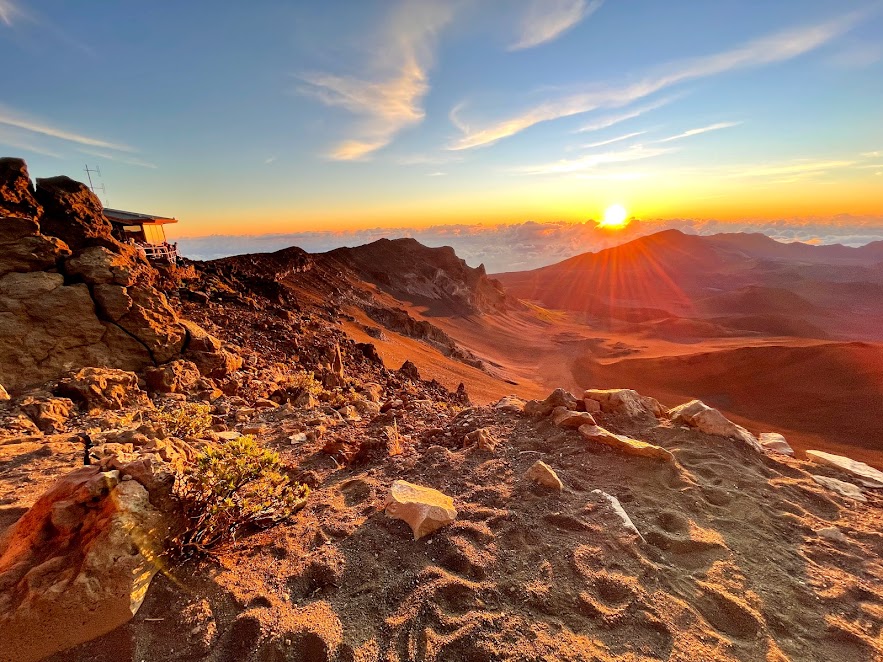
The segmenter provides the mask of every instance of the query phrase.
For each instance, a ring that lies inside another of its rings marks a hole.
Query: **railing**
[[[138,243],[137,246],[142,252],[148,260],[159,261],[165,261],[174,264],[177,259],[177,251],[176,244],[170,244],[166,243],[160,244],[154,244]]]

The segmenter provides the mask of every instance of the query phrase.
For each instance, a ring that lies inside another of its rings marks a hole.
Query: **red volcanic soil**
[[[883,345],[864,343],[827,343],[808,346],[755,346],[683,355],[648,358],[629,358],[604,364],[586,356],[575,363],[574,372],[581,385],[595,387],[633,387],[672,406],[696,397],[720,409],[753,431],[781,431],[796,449],[825,448],[883,468]]]

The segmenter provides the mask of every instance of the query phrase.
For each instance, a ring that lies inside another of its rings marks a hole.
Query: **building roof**
[[[178,223],[177,219],[155,215],[132,212],[114,209],[104,208],[104,214],[111,222],[139,224],[163,224]]]

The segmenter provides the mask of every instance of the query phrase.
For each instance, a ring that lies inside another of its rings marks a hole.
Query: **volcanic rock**
[[[385,508],[385,512],[387,516],[405,521],[412,529],[415,540],[429,534],[454,520],[457,516],[457,511],[454,507],[452,498],[437,490],[396,479],[392,484]]]
[[[596,494],[605,499],[613,511],[620,519],[626,529],[635,534],[644,542],[646,542],[644,538],[622,506],[618,499],[612,495],[597,489],[593,489],[592,493]]]
[[[144,373],[148,390],[160,393],[178,393],[191,391],[197,384],[201,377],[199,370],[193,362],[179,359],[156,367],[148,367]]]
[[[120,471],[102,471],[96,465],[79,469],[63,477],[22,516],[0,543],[0,619],[5,659],[27,662],[37,661],[52,653],[95,638],[130,620],[140,607],[151,579],[161,565],[157,561],[166,529],[162,515],[151,503],[147,489],[136,480],[122,481]]]
[[[22,159],[5,157],[0,159],[0,217],[10,217],[36,219],[40,217],[43,210],[34,197],[34,189],[25,163]]]
[[[469,433],[464,436],[464,446],[474,446],[481,450],[485,450],[490,452],[494,451],[499,441],[491,432],[488,428],[481,428]]]
[[[731,438],[742,441],[758,452],[763,452],[763,448],[754,436],[744,428],[734,423],[725,417],[717,410],[706,405],[699,400],[693,400],[689,402],[674,408],[669,413],[672,421],[676,423],[681,422],[689,426],[694,427],[707,434]]]
[[[844,497],[861,502],[866,502],[867,500],[862,491],[859,487],[851,483],[830,477],[815,475],[811,475],[812,479],[818,484],[839,494]]]
[[[551,419],[554,424],[562,428],[575,429],[584,425],[595,426],[595,420],[593,416],[586,412],[578,412],[569,410],[564,407],[556,407],[551,414]]]
[[[134,373],[116,369],[87,367],[73,373],[70,377],[60,380],[55,390],[57,394],[67,397],[81,404],[87,409],[120,409],[135,404],[143,406],[150,404],[146,394],[138,387],[138,377]]]
[[[35,195],[37,202],[42,205],[44,212],[40,222],[43,233],[60,239],[76,252],[88,246],[103,246],[116,250],[121,245],[112,236],[112,226],[104,216],[101,202],[86,185],[64,176],[37,179]]]
[[[10,400],[10,397],[8,393],[1,383],[0,385],[0,402]]]
[[[583,394],[583,400],[594,400],[598,402],[601,410],[606,413],[612,413],[623,414],[633,418],[646,415],[658,417],[665,412],[665,408],[654,398],[643,396],[631,389],[588,389]]]
[[[758,440],[760,444],[765,450],[789,456],[794,456],[794,451],[787,442],[784,436],[778,433],[766,432],[768,433],[760,433]]]
[[[550,466],[543,462],[538,460],[525,472],[525,477],[543,486],[561,492],[563,489],[563,484],[555,471]]]
[[[673,462],[675,458],[671,452],[661,447],[611,432],[602,427],[595,425],[584,425],[579,428],[579,433],[588,440],[608,445],[625,454],[658,459],[667,462]]]
[[[525,403],[523,410],[525,414],[538,418],[549,415],[556,407],[563,407],[568,410],[578,410],[580,402],[571,394],[562,388],[557,388],[544,401],[532,400]]]
[[[37,426],[43,433],[52,434],[62,432],[74,406],[73,402],[67,398],[53,397],[48,395],[27,396],[19,403],[19,407]]]
[[[807,450],[806,454],[808,459],[815,463],[836,468],[849,474],[865,487],[878,488],[883,488],[883,472],[873,468],[866,464],[846,457],[815,450]]]

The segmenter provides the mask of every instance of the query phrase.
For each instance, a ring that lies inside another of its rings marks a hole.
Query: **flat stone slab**
[[[619,517],[625,529],[635,534],[640,538],[642,542],[646,542],[643,536],[637,528],[616,497],[598,489],[594,489],[591,493],[596,494],[605,499],[614,513]]]
[[[818,484],[839,494],[844,497],[866,503],[867,499],[860,488],[854,484],[829,477],[812,475],[812,479]]]
[[[563,407],[558,407],[551,413],[551,419],[554,424],[563,428],[576,429],[583,425],[595,425],[595,420],[591,413],[573,411]]]
[[[659,446],[613,433],[598,425],[583,425],[578,430],[581,435],[588,440],[607,445],[625,454],[661,460],[667,462],[674,462],[674,455],[669,451]]]
[[[883,488],[883,472],[876,469],[862,462],[856,461],[846,457],[815,450],[807,450],[806,454],[808,459],[815,463],[840,469],[849,474],[865,487],[878,488]]]

